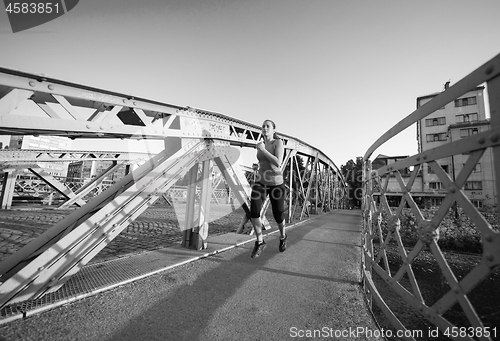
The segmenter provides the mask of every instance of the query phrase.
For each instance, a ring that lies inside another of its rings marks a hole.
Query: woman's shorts
[[[252,218],[259,218],[262,207],[268,195],[270,199],[272,210],[275,221],[279,224],[283,222],[284,218],[284,202],[286,190],[285,189],[285,185],[283,184],[275,186],[264,185],[260,183],[256,183],[252,186],[251,203],[251,214]]]

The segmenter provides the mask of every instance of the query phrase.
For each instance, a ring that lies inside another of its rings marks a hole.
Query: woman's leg
[[[282,239],[286,237],[286,229],[285,222],[283,219],[283,222],[278,224],[278,226],[280,233],[280,238],[282,238]]]
[[[258,242],[261,243],[263,242],[262,227],[262,223],[260,217],[258,218],[252,218],[252,223],[254,227],[254,231]]]
[[[251,212],[252,222],[257,240],[256,240],[251,256],[253,258],[259,257],[262,252],[266,246],[262,233],[262,223],[260,219],[260,212],[262,207],[263,201],[266,195],[265,189],[261,184],[255,183],[252,189],[251,204]]]
[[[270,199],[274,217],[276,222],[277,222],[280,233],[280,244],[279,248],[280,252],[285,251],[286,247],[286,231],[284,215],[284,200],[286,191],[284,185],[280,185],[273,188],[270,194]]]
[[[262,227],[262,223],[260,217],[260,213],[263,203],[264,199],[266,195],[265,189],[260,183],[256,183],[252,186],[251,203],[251,207],[250,207],[252,219],[251,219],[254,229],[255,234],[258,242],[261,243],[263,242]]]

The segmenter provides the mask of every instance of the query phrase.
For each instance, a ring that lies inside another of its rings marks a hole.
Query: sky
[[[12,33],[6,12],[0,10],[0,66],[29,72],[44,73],[54,78],[176,105],[193,107],[216,112],[259,125],[266,119],[273,119],[278,131],[302,140],[323,152],[339,166],[365,153],[378,137],[415,110],[417,97],[441,91],[448,80],[454,84],[500,52],[500,0],[464,0],[264,0],[174,0],[82,0],[68,13],[52,21],[25,31]],[[375,151],[374,155],[412,155],[417,152],[416,129],[412,126]]]

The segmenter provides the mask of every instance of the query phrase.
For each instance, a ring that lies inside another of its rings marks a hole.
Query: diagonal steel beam
[[[52,238],[50,243],[42,243],[44,248],[43,252],[28,252],[38,248],[43,235],[35,240],[36,248],[29,244],[25,247],[28,251],[20,250],[21,256],[11,256],[17,261],[9,261],[3,268],[2,284],[0,286],[0,307],[29,299],[35,299],[46,293],[54,291],[61,287],[70,276],[77,272],[136,218],[150,205],[156,200],[197,162],[207,156],[205,142],[193,142],[169,158],[164,158],[160,155],[149,165],[144,165],[132,173],[127,178],[129,185],[122,189],[119,184],[101,194],[102,198],[111,198],[111,200],[96,200],[102,205],[95,205],[85,216],[85,220],[81,221],[82,213],[76,212],[54,226],[56,230],[67,229],[69,225],[76,225],[71,232],[59,240]]]
[[[59,181],[55,179],[55,178],[40,167],[33,167],[27,169],[38,177],[48,185],[62,195],[68,199],[74,199],[73,203],[81,207],[81,206],[85,205],[86,202],[80,198],[72,191]]]
[[[305,197],[304,201],[304,205],[300,216],[301,221],[306,210],[308,210],[307,203],[309,200],[311,193],[312,181],[315,180],[316,170],[319,160],[318,155],[316,155],[312,164],[311,171],[309,179],[309,183]]]
[[[119,162],[113,161],[113,164],[111,165],[100,174],[98,175],[89,182],[74,192],[75,196],[62,203],[58,208],[63,209],[67,208],[71,206],[78,200],[83,200],[82,198],[98,186],[106,177],[115,172],[118,168],[122,166],[125,162]]]

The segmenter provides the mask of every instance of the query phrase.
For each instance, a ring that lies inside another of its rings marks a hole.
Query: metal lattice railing
[[[393,309],[389,301],[395,297],[427,322],[428,328],[439,328],[440,334],[453,339],[478,340],[490,340],[500,337],[499,319],[485,314],[478,312],[483,308],[474,301],[475,290],[489,279],[500,263],[500,234],[494,221],[487,219],[486,214],[473,205],[464,188],[469,177],[486,151],[493,155],[492,172],[497,180],[493,182],[498,204],[500,164],[500,54],[492,59],[453,86],[447,89],[409,115],[379,138],[368,150],[364,157],[364,201],[363,205],[364,243],[364,281],[366,293],[370,303],[374,302],[397,330],[406,331],[410,328]],[[381,145],[411,125],[423,119],[482,83],[486,83],[489,97],[491,128],[486,131],[448,143],[373,170],[370,156]],[[480,236],[482,252],[476,263],[468,273],[457,275],[439,244],[440,234],[445,229],[444,220],[449,213],[458,212],[457,206]],[[435,211],[424,211],[416,201],[414,184],[423,167],[429,167],[442,183],[443,201]],[[432,260],[440,274],[441,282],[432,284],[436,290],[423,290],[423,283],[429,280],[429,273],[415,270],[415,265],[424,255]],[[454,176],[445,171],[437,161],[444,158],[462,154],[469,155],[460,172]],[[394,194],[394,188],[389,192],[388,185],[391,180],[399,185],[400,201],[398,207],[391,207],[388,197]],[[403,243],[402,228],[415,232],[418,237],[416,243]],[[413,218],[411,226],[402,226],[403,221],[410,214]],[[415,334],[407,332],[404,338],[413,341]],[[391,262],[389,255],[395,253],[399,263]],[[409,177],[401,176],[407,169],[411,170]],[[390,291],[389,297],[383,296],[382,292]],[[493,307],[499,302],[490,301]],[[452,309],[458,313],[451,313]]]

